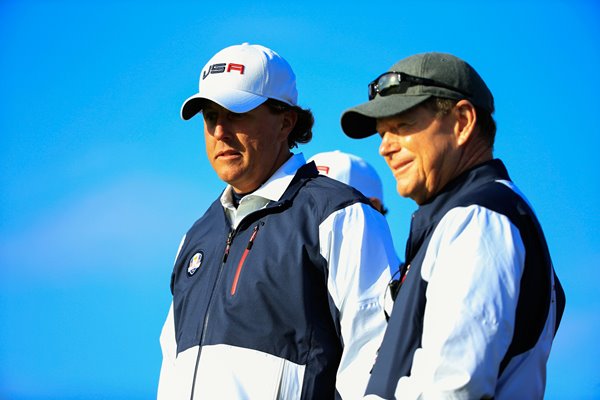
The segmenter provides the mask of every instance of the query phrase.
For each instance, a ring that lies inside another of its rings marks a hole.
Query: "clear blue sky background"
[[[161,358],[158,336],[170,302],[169,282],[172,263],[181,236],[223,188],[205,158],[200,118],[185,123],[178,115],[183,100],[195,92],[201,67],[220,48],[248,41],[272,47],[290,62],[297,74],[300,104],[313,110],[316,117],[314,141],[300,148],[307,155],[338,148],[364,157],[381,173],[396,248],[402,254],[413,203],[396,195],[394,181],[377,152],[379,138],[352,141],[343,135],[338,122],[342,110],[366,100],[366,84],[401,58],[422,51],[449,51],[472,63],[496,95],[498,132],[495,154],[506,162],[513,179],[532,201],[544,227],[557,270],[567,292],[567,309],[548,364],[547,399],[600,398],[600,289],[600,211],[598,92],[600,88],[600,3],[596,1],[406,1],[390,2],[262,1],[186,2],[120,1],[0,0],[0,399],[149,399],[154,396]]]

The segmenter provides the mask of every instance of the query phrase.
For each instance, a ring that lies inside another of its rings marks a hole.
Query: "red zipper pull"
[[[403,284],[409,272],[411,266],[410,262],[406,267],[406,268],[402,277],[401,278],[400,284]]]

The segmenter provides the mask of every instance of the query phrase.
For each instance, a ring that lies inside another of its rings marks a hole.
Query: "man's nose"
[[[224,140],[228,138],[231,134],[230,124],[228,122],[226,118],[222,117],[218,117],[216,121],[214,126],[213,137],[218,140]]]
[[[391,134],[387,132],[382,133],[384,134],[380,134],[381,138],[381,143],[379,147],[379,154],[383,157],[385,157],[390,154],[391,147],[390,144],[390,138]]]

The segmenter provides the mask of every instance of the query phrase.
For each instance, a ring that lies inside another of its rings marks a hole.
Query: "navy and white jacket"
[[[504,399],[541,399],[544,393],[547,361],[554,336],[564,309],[564,293],[554,272],[544,235],[531,207],[511,181],[501,160],[491,160],[466,172],[452,182],[431,201],[423,205],[414,213],[406,249],[406,263],[402,270],[404,281],[400,287],[389,323],[367,388],[368,399],[428,399],[432,398],[473,399],[489,398]]]
[[[163,358],[158,391],[158,399],[333,399],[338,394],[344,399],[362,397],[386,326],[382,300],[392,267],[396,268],[398,262],[385,218],[369,205],[360,193],[348,186],[318,174],[314,163],[306,164],[301,153],[293,156],[259,189],[243,198],[237,208],[233,207],[230,186],[223,194],[190,229],[182,241],[173,272],[171,285],[173,302],[161,335]]]

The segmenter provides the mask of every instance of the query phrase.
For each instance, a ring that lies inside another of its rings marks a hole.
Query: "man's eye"
[[[216,121],[217,117],[217,113],[208,111],[207,113],[206,111],[202,113],[205,120],[205,121],[209,122],[213,122]]]
[[[398,122],[394,127],[395,131],[399,133],[405,132],[409,131],[414,124],[413,122],[409,121],[401,121],[403,122]]]
[[[228,117],[232,120],[238,120],[243,118],[246,114],[247,113],[238,113],[230,112],[229,114],[228,112]]]

